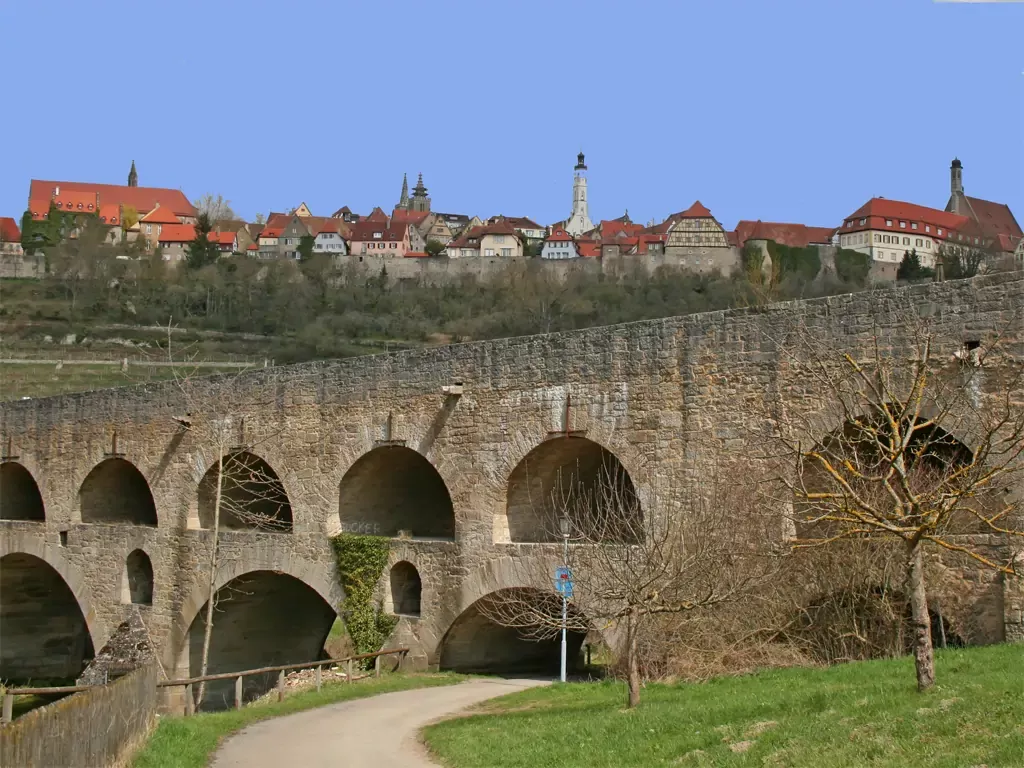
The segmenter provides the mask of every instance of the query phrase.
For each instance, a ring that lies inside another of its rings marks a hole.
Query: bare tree
[[[740,482],[720,464],[689,467],[684,480],[663,492],[652,492],[644,505],[622,468],[602,467],[597,483],[582,484],[571,467],[565,467],[550,500],[536,499],[536,513],[554,537],[567,536],[565,563],[571,570],[574,583],[572,607],[566,618],[569,631],[585,633],[593,627],[614,627],[624,634],[621,651],[625,660],[629,708],[638,705],[643,677],[641,643],[660,618],[708,609],[749,595],[777,569],[778,559],[769,542],[780,542],[779,516],[767,514],[757,496],[757,482]],[[536,591],[514,590],[501,592],[484,601],[483,613],[495,623],[516,629],[524,636],[539,640],[553,637],[562,627],[561,603],[552,591],[538,598]],[[522,574],[523,584],[551,584],[553,569],[563,558],[556,547],[548,547],[541,559],[519,560],[531,572]]]
[[[953,354],[940,352],[944,339],[926,322],[908,312],[894,322],[905,341],[890,345],[879,331],[859,353],[842,353],[831,348],[811,329],[802,326],[777,346],[805,390],[814,392],[814,401],[795,399],[770,405],[770,418],[782,492],[791,502],[794,544],[798,548],[841,545],[869,547],[880,541],[901,543],[918,689],[931,688],[935,677],[924,555],[927,548],[967,558],[979,567],[1015,575],[1016,537],[1024,536],[1020,517],[1021,501],[1009,491],[1018,488],[1024,466],[1024,367],[999,334],[986,343],[968,343]],[[994,535],[1006,545],[993,550],[981,540]],[[831,424],[835,431],[821,438],[821,424]]]
[[[233,220],[237,218],[228,200],[224,199],[222,195],[215,195],[208,193],[192,203],[198,212],[207,214],[210,221],[215,222],[226,220]]]

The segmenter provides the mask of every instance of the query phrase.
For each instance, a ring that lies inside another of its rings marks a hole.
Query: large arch
[[[445,482],[432,464],[418,452],[403,446],[380,446],[361,456],[346,472],[339,485],[339,514],[342,531],[395,537],[402,530],[415,537],[454,539],[455,527],[453,503]]]
[[[324,643],[336,616],[335,611],[316,590],[294,576],[271,570],[256,570],[239,575],[222,585],[216,592],[207,673],[214,674],[316,660],[321,657]],[[200,675],[207,609],[204,604],[191,622],[187,638],[188,675]],[[209,682],[202,706],[207,709],[219,709],[232,705],[234,698],[234,680]],[[243,693],[246,699],[259,696],[275,684],[276,674],[245,677]]]
[[[27,468],[15,461],[5,461],[0,464],[0,520],[45,521],[45,514],[43,500],[37,483]]]
[[[112,457],[97,464],[88,474],[80,487],[79,496],[82,523],[118,523],[153,526],[157,525],[157,514],[154,500],[147,480],[134,464],[122,458]]]
[[[261,530],[273,532],[287,532],[293,529],[292,507],[287,493],[277,473],[264,459],[250,452],[239,451],[227,455],[209,468],[198,487],[198,508],[200,524],[205,528],[212,528],[217,507],[218,477],[222,475],[220,494],[219,524],[221,529],[236,530]]]
[[[32,681],[71,681],[77,677],[94,654],[94,643],[84,614],[74,593],[60,573],[39,556],[18,552],[0,556],[0,680],[23,684]]]
[[[551,542],[559,539],[558,519],[564,515],[573,520],[574,526],[601,540],[619,542],[636,540],[643,523],[639,498],[632,480],[624,466],[614,454],[598,443],[583,437],[565,436],[546,440],[529,452],[512,471],[508,480],[506,509],[509,539],[513,542]]]
[[[507,626],[494,620],[495,615],[512,612],[498,606],[511,605],[514,600],[533,601],[545,613],[555,616],[559,615],[561,602],[554,594],[531,588],[509,588],[495,591],[475,601],[457,617],[442,639],[439,656],[439,669],[469,673],[557,675],[560,667],[560,635],[556,628],[544,626]],[[567,667],[571,671],[578,666],[580,651],[587,632],[571,629],[567,635]],[[583,620],[573,610],[571,624],[578,628]]]

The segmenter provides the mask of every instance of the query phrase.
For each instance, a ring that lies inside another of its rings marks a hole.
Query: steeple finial
[[[407,174],[403,173],[403,180],[400,199],[396,207],[400,209],[407,209],[409,201],[408,189]]]
[[[138,187],[138,175],[134,161],[133,159],[128,177],[128,183],[127,181],[129,187]]]

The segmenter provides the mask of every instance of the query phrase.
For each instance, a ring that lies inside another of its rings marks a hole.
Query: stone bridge
[[[215,587],[227,598],[218,604],[211,650],[211,673],[317,658],[343,597],[328,537],[345,530],[392,536],[390,562],[379,586],[385,609],[401,617],[393,641],[411,644],[418,664],[464,669],[555,660],[554,647],[522,642],[481,615],[476,601],[499,590],[522,587],[513,564],[553,546],[536,521],[529,499],[543,497],[561,467],[571,467],[583,480],[611,464],[626,470],[640,497],[678,470],[697,433],[723,442],[743,439],[745,415],[765,392],[803,391],[766,337],[780,338],[799,321],[813,326],[843,349],[853,349],[877,332],[899,343],[898,307],[911,307],[941,327],[949,354],[972,342],[1009,330],[1015,355],[1022,357],[1024,333],[1012,313],[1024,307],[1024,276],[1018,273],[722,312],[273,369],[200,381],[212,410],[223,390],[271,392],[265,407],[245,418],[246,444],[283,496],[282,530],[272,532],[222,527]],[[147,385],[3,404],[0,414],[0,567],[0,677],[12,681],[70,679],[134,615],[170,677],[197,673],[209,577],[209,501],[201,490],[217,457],[183,424],[196,415],[173,383]],[[990,574],[964,575],[972,600],[956,631],[974,641],[991,642],[1021,635],[1021,593]]]

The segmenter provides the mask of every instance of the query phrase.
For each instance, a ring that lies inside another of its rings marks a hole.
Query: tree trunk
[[[924,691],[933,686],[935,681],[934,658],[924,572],[923,549],[919,541],[908,546],[907,577],[911,608],[911,620],[913,636],[916,676],[919,691]]]
[[[207,676],[209,651],[212,633],[212,626],[216,591],[217,553],[219,534],[219,521],[223,481],[223,454],[219,455],[217,465],[218,470],[214,504],[212,527],[212,539],[209,562],[209,574],[207,607],[205,619],[204,635],[199,676]],[[201,704],[205,692],[206,682],[199,683],[196,705],[197,710]]]
[[[634,608],[627,616],[627,673],[628,695],[628,708],[634,708],[640,703],[640,690],[639,649],[639,617]]]

